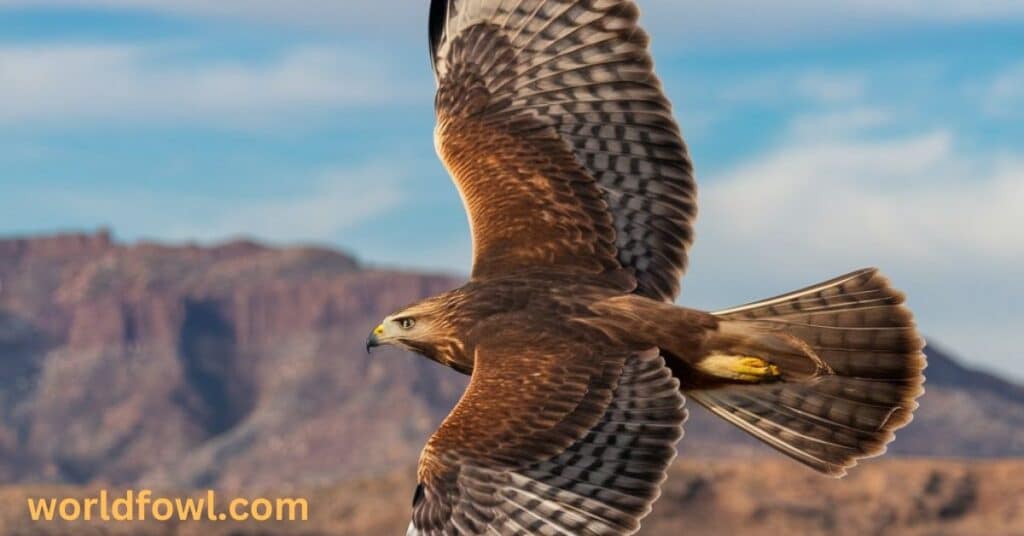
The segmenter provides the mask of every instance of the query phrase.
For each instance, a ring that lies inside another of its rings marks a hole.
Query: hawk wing
[[[527,348],[507,342],[522,337],[518,333],[492,336],[491,343],[477,347],[473,376],[464,396],[422,451],[410,535],[434,536],[496,534],[594,535],[634,533],[660,492],[659,487],[673,458],[686,415],[678,385],[656,349],[631,355],[627,353],[600,355],[590,350],[584,342],[564,343],[556,337],[539,337]]]
[[[430,41],[434,68],[438,80],[436,140],[439,152],[463,197],[473,232],[475,277],[512,272],[539,265],[596,271],[630,268],[637,278],[637,293],[656,299],[673,301],[679,291],[679,280],[685,268],[696,210],[696,191],[691,160],[653,68],[648,36],[637,24],[638,9],[632,0],[432,0]]]

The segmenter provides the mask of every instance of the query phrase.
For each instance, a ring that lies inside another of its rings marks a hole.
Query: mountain
[[[272,488],[325,485],[354,478],[388,474],[414,463],[424,442],[461,393],[467,379],[417,357],[395,351],[365,356],[365,335],[384,316],[407,303],[461,284],[457,278],[369,267],[342,253],[315,247],[273,248],[243,240],[205,248],[197,245],[119,244],[103,232],[0,240],[0,482],[93,485],[145,485],[157,488]],[[914,422],[896,438],[892,452],[915,456],[996,457],[1024,455],[1024,388],[967,367],[937,347],[929,348],[928,388]],[[682,457],[758,456],[771,451],[696,407],[679,451]]]

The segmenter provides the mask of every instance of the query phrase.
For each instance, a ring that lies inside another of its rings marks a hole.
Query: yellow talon
[[[778,366],[760,358],[747,356],[734,356],[719,354],[712,354],[698,364],[698,368],[709,374],[734,380],[754,383],[758,383],[781,379],[781,371]]]
[[[757,376],[767,376],[772,377],[781,375],[778,367],[762,359],[754,357],[746,357],[738,360],[738,365],[735,369],[737,373],[744,375]]]

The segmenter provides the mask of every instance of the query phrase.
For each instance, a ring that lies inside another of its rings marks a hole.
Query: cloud
[[[295,48],[258,62],[208,60],[199,64],[189,62],[179,47],[155,46],[58,44],[31,46],[0,46],[0,124],[24,122],[64,122],[80,120],[109,120],[127,122],[185,122],[207,124],[247,125],[284,117],[307,117],[320,113],[384,104],[403,98],[402,85],[384,64],[342,49],[323,47]]]
[[[820,113],[813,113],[798,115],[791,122],[789,128],[789,134],[792,138],[809,140],[825,138],[842,138],[888,125],[894,122],[894,114],[888,110],[871,107],[857,107],[848,109],[832,110]]]
[[[998,20],[1024,17],[1024,5],[1018,0],[981,0],[970,2],[959,0],[835,0],[827,3],[816,0],[779,0],[771,3],[758,0],[721,0],[717,2],[680,2],[676,0],[640,0],[648,25],[660,31],[684,31],[686,35],[712,39],[761,38],[769,35],[786,39],[796,39],[811,36],[829,36],[853,29],[875,30],[880,25],[926,22],[955,23],[974,20]],[[372,2],[340,2],[336,0],[220,0],[0,0],[0,7],[24,7],[57,6],[88,8],[144,10],[178,15],[240,19],[275,24],[288,24],[341,29],[365,35],[388,35],[394,38],[421,38],[428,4],[426,0],[415,2],[407,0],[379,0]]]
[[[205,222],[195,222],[171,228],[172,233],[185,237],[213,239],[226,236],[251,235],[279,242],[328,241],[336,239],[340,232],[394,209],[405,199],[399,184],[401,172],[385,166],[370,166],[354,170],[339,169],[324,171],[304,194],[296,197],[255,200],[247,203],[240,203],[225,212],[220,201],[216,205],[222,210]]]
[[[0,0],[0,7],[29,7],[52,6],[79,8],[86,8],[148,10],[182,14],[191,14],[203,16],[226,16],[242,18],[264,18],[282,20],[288,20],[292,17],[307,17],[312,20],[326,16],[339,18],[343,15],[371,14],[379,15],[385,12],[384,6],[392,10],[400,4],[397,0],[385,0],[361,6],[354,3],[343,3],[332,0],[298,0],[285,4],[275,0],[225,0],[218,2],[210,2],[203,0]]]
[[[866,86],[866,79],[864,75],[857,73],[809,73],[799,78],[796,82],[796,94],[822,102],[833,103],[860,99],[864,95]]]
[[[1007,119],[1016,118],[1024,119],[1024,62],[1011,66],[995,76],[988,88],[981,96],[984,100],[983,107],[985,111],[994,117]]]
[[[867,78],[865,74],[857,72],[838,72],[821,70],[808,72],[777,72],[757,74],[727,83],[716,96],[723,101],[738,104],[772,104],[798,99],[820,104],[831,105],[860,100],[866,94]]]
[[[830,140],[814,143],[805,137],[800,144],[787,146],[752,160],[708,181],[702,196],[702,219],[715,223],[703,226],[703,239],[731,257],[756,258],[764,269],[788,273],[804,270],[809,261],[855,266],[881,262],[902,267],[929,266],[933,271],[955,270],[961,258],[994,266],[1024,265],[1024,211],[1024,162],[1007,158],[994,162],[966,158],[957,152],[955,137],[945,130],[903,138],[874,141]]]
[[[294,195],[248,197],[242,192],[234,199],[184,194],[169,196],[148,192],[78,190],[70,189],[43,192],[33,191],[29,197],[48,199],[47,207],[80,228],[93,228],[99,225],[112,227],[120,234],[129,238],[155,238],[163,240],[218,241],[231,237],[246,236],[277,242],[334,242],[345,231],[394,209],[405,201],[404,191],[400,186],[404,171],[393,166],[373,164],[356,168],[323,170],[307,181],[292,180],[296,185]]]

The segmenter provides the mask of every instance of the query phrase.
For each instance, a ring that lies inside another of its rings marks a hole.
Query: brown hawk
[[[633,534],[655,501],[686,419],[683,394],[792,458],[822,473],[840,477],[861,458],[878,455],[912,416],[924,380],[922,343],[903,298],[876,269],[863,270],[783,296],[713,314],[675,306],[696,216],[696,189],[691,161],[651,61],[648,36],[638,25],[638,8],[632,0],[433,0],[430,11],[430,51],[438,83],[436,145],[462,196],[471,223],[474,251],[471,279],[464,287],[413,305],[386,318],[368,339],[368,347],[392,343],[472,376],[465,394],[423,449],[409,535],[584,535]]]

